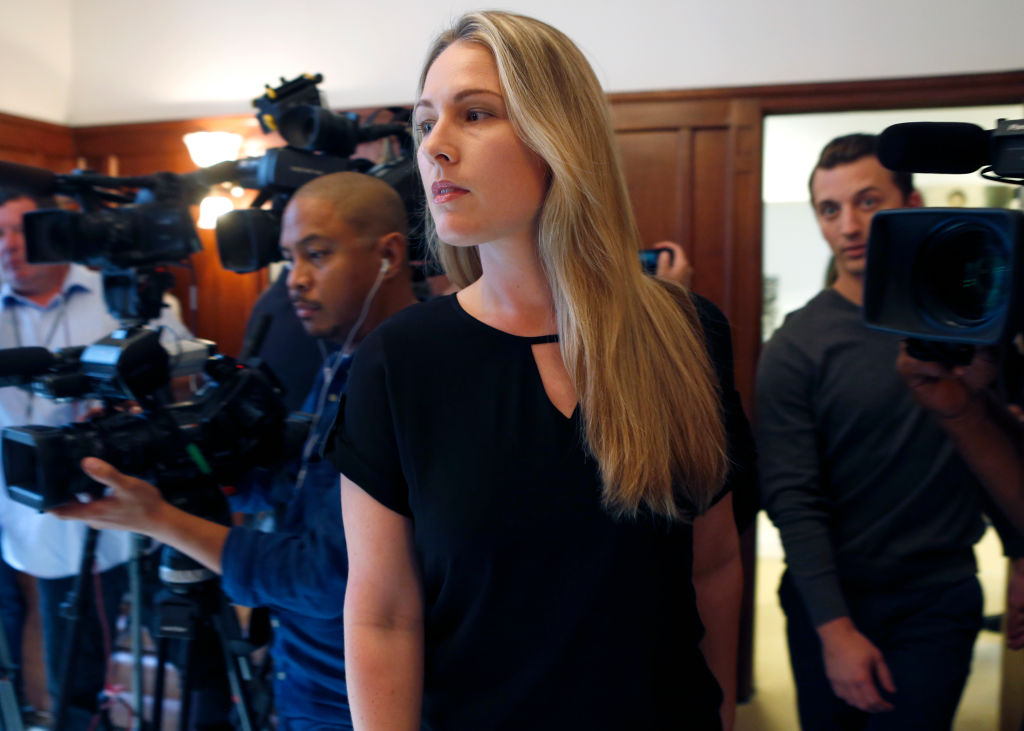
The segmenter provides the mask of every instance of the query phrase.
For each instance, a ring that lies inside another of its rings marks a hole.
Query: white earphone
[[[388,271],[390,267],[389,261],[385,259],[381,259],[380,273],[382,274]]]

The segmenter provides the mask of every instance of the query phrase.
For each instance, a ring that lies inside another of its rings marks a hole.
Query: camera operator
[[[96,712],[97,696],[103,688],[115,622],[127,584],[126,562],[130,553],[130,534],[121,532],[104,532],[99,535],[95,566],[101,585],[102,613],[92,606],[80,620],[85,625],[80,646],[69,648],[70,634],[59,607],[78,578],[85,533],[84,525],[67,523],[10,500],[5,489],[0,489],[0,521],[4,562],[38,579],[48,684],[52,709],[57,707],[64,660],[71,649],[79,654],[78,671],[68,689],[70,731],[87,728]],[[40,346],[52,349],[91,343],[120,327],[105,306],[100,275],[81,266],[68,264],[36,265],[27,262],[22,216],[39,208],[56,208],[56,201],[0,191],[0,334],[0,348]],[[0,388],[0,427],[29,424],[58,425],[83,418],[90,405],[84,402],[59,403],[14,387]],[[155,325],[166,327],[166,337],[191,337],[182,323],[167,311]]]
[[[990,389],[1000,366],[999,354],[994,348],[979,349],[969,365],[951,369],[937,362],[919,360],[909,355],[903,346],[896,365],[918,403],[929,410],[950,438],[993,499],[1020,530],[1024,530],[1024,433],[1019,410],[1014,411]],[[1012,561],[1011,593],[1006,628],[1008,646],[1014,649],[1024,649],[1024,559],[1018,558]]]
[[[982,620],[982,601],[972,546],[984,533],[985,495],[944,434],[910,397],[893,366],[900,345],[896,336],[867,329],[861,317],[869,230],[876,211],[922,205],[909,174],[890,173],[878,160],[875,136],[858,134],[833,139],[823,150],[808,185],[817,222],[835,258],[836,281],[799,311],[790,314],[762,351],[757,380],[757,431],[763,503],[782,536],[787,566],[779,591],[784,612],[803,729],[949,728],[967,678],[973,645]],[[1024,540],[1005,525],[1000,532],[1009,553],[1024,556]]]
[[[121,527],[143,533],[172,546],[223,575],[222,587],[232,600],[242,605],[271,607],[275,620],[275,689],[280,729],[351,729],[345,681],[341,614],[347,574],[347,555],[341,520],[337,471],[318,455],[335,416],[344,387],[352,347],[386,317],[415,302],[406,257],[406,215],[400,197],[388,184],[375,177],[346,171],[318,177],[300,188],[288,204],[282,220],[281,247],[292,264],[287,284],[296,313],[309,334],[343,345],[327,362],[306,403],[317,417],[305,448],[299,477],[282,498],[286,509],[272,534],[239,527],[227,527],[184,512],[164,501],[154,486],[116,471],[111,465],[89,457],[82,466],[95,479],[113,488],[107,498],[54,510],[62,517],[82,519],[97,527]]]

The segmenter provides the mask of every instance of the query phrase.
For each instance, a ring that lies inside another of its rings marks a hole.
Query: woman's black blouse
[[[352,367],[331,457],[337,469],[387,507],[411,519],[425,596],[424,727],[441,731],[495,729],[634,729],[717,728],[721,693],[697,646],[703,634],[691,581],[692,527],[648,515],[633,519],[614,519],[601,506],[598,467],[581,441],[580,413],[567,418],[548,401],[531,349],[536,339],[515,336],[488,326],[464,312],[454,295],[408,308],[381,325],[362,342]],[[723,343],[713,343],[707,326],[713,359]],[[726,325],[724,353],[731,353]]]

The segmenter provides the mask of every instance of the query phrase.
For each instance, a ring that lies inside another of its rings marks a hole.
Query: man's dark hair
[[[0,188],[0,205],[4,205],[15,200],[25,198],[33,201],[39,209],[58,208],[57,200],[52,196],[31,195],[18,191],[2,188]]]
[[[872,156],[877,158],[877,135],[861,133],[854,133],[835,138],[822,149],[817,163],[812,171],[808,184],[813,204],[813,182],[814,176],[818,169],[830,170],[840,165],[852,163],[865,157]],[[891,171],[893,180],[905,199],[914,191],[912,173]]]

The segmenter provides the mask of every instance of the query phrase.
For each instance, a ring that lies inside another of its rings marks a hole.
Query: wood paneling
[[[736,356],[739,389],[748,405],[753,386],[753,371],[760,341],[759,315],[749,319],[739,308],[753,305],[755,313],[760,311],[760,118],[758,105],[747,100],[681,101],[633,98],[612,100],[612,113],[627,180],[643,242],[650,244],[667,238],[682,244],[695,268],[694,290],[715,302],[731,320],[736,331]]]
[[[756,99],[764,114],[910,108],[1018,103],[1024,96],[1024,69],[993,73],[834,82],[662,91],[620,93],[609,96],[613,105],[622,102],[678,103],[720,101],[730,102],[737,99]]]
[[[57,172],[68,172],[74,167],[75,157],[72,132],[66,127],[4,114],[0,114],[0,160],[44,168]]]

